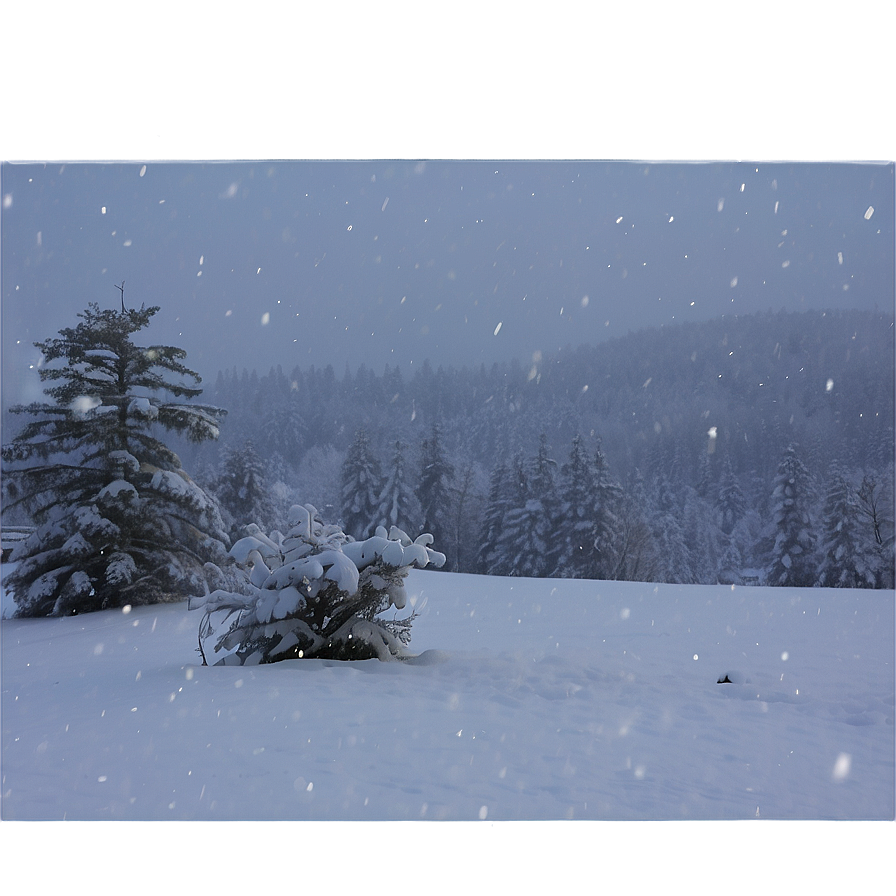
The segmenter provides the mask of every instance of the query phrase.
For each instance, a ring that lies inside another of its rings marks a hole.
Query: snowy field
[[[178,604],[57,619],[2,621],[2,816],[4,820],[455,820],[480,822],[503,837],[502,821],[791,819],[892,820],[896,811],[894,743],[894,592],[752,588],[490,578],[412,570],[407,588],[419,612],[410,645],[420,657],[411,663],[292,661],[261,667],[201,667],[196,649],[199,615]],[[571,824],[560,829],[590,844],[608,828]],[[870,830],[868,825],[834,825],[839,843],[848,829]],[[796,826],[770,826],[789,839]],[[744,826],[720,826],[740,839]]]

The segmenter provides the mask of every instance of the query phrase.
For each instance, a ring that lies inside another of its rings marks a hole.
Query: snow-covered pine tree
[[[271,394],[264,405],[265,413],[257,432],[261,450],[267,459],[277,453],[293,467],[297,467],[301,456],[300,447],[306,440],[308,427],[299,402],[298,391],[291,389],[287,386],[286,391],[271,389]]]
[[[274,506],[270,494],[264,462],[258,454],[251,439],[246,441],[241,448],[224,450],[220,467],[221,471],[213,487],[214,493],[224,507],[232,515],[235,531],[239,529],[249,521],[253,521],[265,528],[272,527],[274,520]]]
[[[498,559],[498,545],[505,518],[511,506],[510,472],[503,460],[499,460],[490,473],[489,488],[486,509],[481,526],[479,542],[480,546],[476,561],[478,571],[483,574],[492,574]]]
[[[620,516],[621,536],[617,561],[615,579],[622,581],[659,581],[658,576],[659,564],[652,533],[646,521],[650,513],[650,504],[647,497],[643,477],[639,468],[635,468],[627,481],[626,498]]]
[[[562,467],[560,473],[557,517],[559,542],[556,562],[552,575],[559,577],[578,578],[593,578],[596,536],[596,516],[597,502],[593,464],[584,447],[580,435],[575,435],[568,460]]]
[[[808,471],[798,456],[796,448],[792,443],[785,451],[777,469],[771,499],[771,507],[773,516],[767,564],[766,583],[775,586],[795,586],[812,587],[816,581],[815,534],[810,512],[812,493]]]
[[[509,480],[509,506],[498,537],[496,555],[490,573],[495,575],[518,576],[531,574],[532,558],[527,556],[527,536],[534,514],[535,500],[530,501],[531,492],[525,463],[522,455],[519,451],[512,459]]]
[[[859,531],[859,513],[855,497],[842,468],[835,462],[829,471],[828,486],[823,507],[822,531],[819,547],[818,585],[829,587],[858,588],[877,588],[877,555],[867,539],[864,544]]]
[[[856,503],[863,548],[875,555],[875,563],[878,587],[889,589],[894,588],[894,573],[896,573],[896,557],[894,551],[893,485],[893,474],[892,469],[879,478],[869,474],[865,474],[856,492]]]
[[[298,658],[359,659],[377,658],[386,660],[405,658],[415,612],[400,619],[383,616],[392,608],[403,610],[407,604],[404,582],[410,567],[443,566],[446,557],[430,548],[432,537],[425,533],[412,542],[403,530],[378,527],[375,535],[362,541],[354,541],[337,526],[323,523],[316,509],[309,504],[290,509],[287,536],[265,535],[259,530],[235,543],[230,553],[243,571],[242,589],[235,591],[224,589],[191,600],[190,608],[205,611],[199,627],[199,643],[204,662],[219,665],[257,665]]]
[[[542,433],[539,440],[539,447],[535,457],[529,462],[525,477],[527,485],[525,503],[517,512],[513,574],[530,577],[545,577],[553,570],[556,560],[555,528],[556,520],[554,473],[557,463],[551,458],[546,434]]]
[[[716,507],[720,518],[720,526],[725,535],[730,535],[746,511],[746,502],[742,491],[733,471],[730,456],[726,456],[722,469],[719,485]]]
[[[227,582],[227,536],[217,505],[183,470],[178,456],[156,437],[160,429],[182,434],[195,442],[216,438],[224,410],[180,401],[200,395],[199,376],[183,364],[184,350],[164,345],[138,346],[131,337],[149,324],[159,307],[125,311],[103,310],[91,302],[76,328],[62,328],[59,337],[36,343],[45,360],[39,372],[50,400],[13,409],[32,418],[2,453],[10,475],[38,528],[13,554],[18,564],[4,584],[13,592],[20,616],[66,615],[126,605],[184,599]]]
[[[374,518],[375,522],[388,528],[395,526],[404,531],[413,531],[415,522],[420,516],[419,506],[415,495],[407,480],[404,453],[406,446],[398,439],[394,446],[393,454],[384,485],[379,498],[379,504]]]
[[[716,584],[719,580],[719,574],[722,569],[727,540],[725,535],[718,526],[712,504],[700,496],[695,488],[686,486],[684,491],[683,530],[689,554],[689,566],[693,575],[693,581],[702,584]]]
[[[686,584],[695,582],[695,576],[690,564],[690,556],[681,520],[682,506],[667,475],[660,471],[656,480],[655,510],[650,523],[654,542],[660,562],[659,581],[676,584]]]
[[[449,540],[451,513],[451,483],[454,476],[454,468],[445,455],[440,427],[436,423],[431,427],[430,437],[424,440],[421,447],[421,473],[416,493],[421,508],[423,532],[431,533],[438,544],[447,544]]]
[[[372,450],[366,430],[362,428],[357,431],[343,463],[341,473],[341,494],[343,526],[345,533],[356,539],[362,539],[368,536],[378,524],[377,519],[380,497],[383,485],[380,464]]]
[[[593,559],[592,577],[603,580],[616,578],[621,542],[622,530],[621,515],[623,503],[623,491],[618,482],[611,477],[600,439],[598,438],[594,456],[594,492],[596,500],[595,527],[595,549]]]

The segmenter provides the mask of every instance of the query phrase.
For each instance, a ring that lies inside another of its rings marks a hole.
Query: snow
[[[137,494],[136,488],[130,483],[125,480],[118,479],[112,482],[101,490],[97,497],[102,499],[105,495],[116,499],[122,491],[132,495],[136,498]]]
[[[419,611],[410,646],[420,656],[413,662],[297,660],[255,667],[202,667],[196,651],[197,619],[182,603],[56,619],[2,621],[2,819],[467,820],[531,820],[894,819],[894,593],[888,591],[673,585],[484,577],[411,570],[406,583],[408,602]],[[587,845],[604,830],[587,827]]]
[[[143,397],[132,397],[128,405],[127,414],[133,417],[141,417],[152,421],[158,417],[158,408],[150,402],[149,398]]]

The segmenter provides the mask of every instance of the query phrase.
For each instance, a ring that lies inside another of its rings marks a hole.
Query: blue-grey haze
[[[181,346],[208,383],[221,368],[257,369],[332,364],[337,371],[363,363],[380,372],[387,363],[410,372],[426,358],[434,365],[468,365],[551,354],[569,345],[597,342],[644,327],[769,309],[894,308],[894,165],[890,163],[673,163],[562,161],[400,161],[4,164],[2,166],[2,391],[4,408],[39,395],[35,342],[73,324],[88,301],[116,308],[122,280],[126,305],[160,304],[149,340]]]

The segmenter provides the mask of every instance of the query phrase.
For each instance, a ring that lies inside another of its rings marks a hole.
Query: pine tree
[[[744,496],[732,469],[730,456],[726,456],[721,475],[716,507],[720,517],[721,530],[729,536],[746,511],[746,502]]]
[[[379,500],[382,490],[382,477],[379,463],[372,451],[367,433],[364,429],[359,429],[342,465],[341,478],[341,493],[343,528],[346,533],[356,539],[360,540],[370,535],[377,524],[376,520],[379,507]]]
[[[406,533],[379,527],[371,538],[359,541],[351,539],[337,525],[325,524],[312,504],[290,508],[286,537],[273,532],[269,538],[260,528],[236,543],[231,551],[242,577],[239,592],[221,588],[190,601],[190,608],[204,611],[199,627],[199,648],[205,665],[254,665],[312,657],[341,660],[378,658],[385,661],[406,658],[411,626],[416,615],[414,611],[402,618],[385,618],[385,613],[405,608],[409,600],[403,584],[410,567],[443,566],[446,557],[430,547],[433,537],[425,533],[412,542]]]
[[[684,523],[683,529],[688,550],[690,568],[695,582],[703,584],[716,584],[722,567],[722,561],[727,545],[727,538],[718,526],[711,504],[699,496],[696,489],[686,487],[683,514]]]
[[[890,589],[894,587],[895,560],[894,553],[893,486],[892,469],[878,480],[874,475],[865,474],[856,493],[856,503],[862,549],[864,553],[873,555],[876,572],[877,587]]]
[[[379,497],[378,507],[374,519],[377,525],[382,525],[389,529],[393,525],[406,532],[412,531],[420,514],[417,500],[407,480],[405,468],[404,451],[406,446],[399,440],[395,442],[393,455],[385,483]]]
[[[441,545],[449,542],[449,531],[451,515],[451,482],[454,476],[454,468],[445,455],[442,444],[440,427],[434,423],[429,438],[423,441],[421,453],[421,475],[416,493],[421,508],[422,520],[422,530],[433,535],[435,542]]]
[[[221,472],[213,489],[219,500],[233,518],[236,530],[251,521],[267,529],[273,525],[274,509],[264,463],[258,454],[251,440],[247,440],[240,449],[225,449],[221,465]]]
[[[639,469],[635,468],[627,484],[627,493],[620,517],[621,535],[615,579],[625,581],[639,581],[643,582],[658,581],[660,566],[654,543],[654,538],[647,520],[651,512],[651,505],[647,498],[643,477]]]
[[[267,398],[266,411],[258,431],[260,446],[266,458],[277,453],[295,468],[300,460],[300,447],[307,437],[307,426],[295,391],[274,392]]]
[[[512,460],[509,482],[509,496],[508,507],[498,539],[496,557],[491,572],[498,575],[521,576],[534,575],[532,559],[529,555],[528,535],[535,515],[534,510],[537,504],[534,499],[530,500],[531,492],[525,463],[521,453],[517,453]]]
[[[557,559],[552,574],[559,577],[582,578],[592,578],[594,570],[594,557],[597,535],[595,478],[592,460],[583,447],[581,437],[576,435],[573,442],[568,461],[561,468],[559,482],[558,521],[557,533],[560,537]]]
[[[870,549],[871,543],[860,535],[859,509],[855,497],[843,471],[838,464],[834,464],[829,474],[829,483],[823,507],[822,533],[819,548],[820,560],[818,572],[818,584],[822,586],[852,588],[871,588],[878,587],[876,571],[878,554]]]
[[[216,438],[224,410],[160,397],[159,393],[190,400],[201,393],[199,376],[183,364],[184,350],[166,345],[137,346],[131,336],[146,327],[159,307],[110,312],[91,302],[77,327],[61,329],[59,337],[36,343],[45,361],[39,372],[50,400],[13,409],[32,418],[2,453],[38,528],[14,553],[19,565],[5,582],[14,593],[20,616],[64,615],[126,605],[183,599],[220,584],[224,575],[218,565],[227,566],[225,529],[216,504],[183,470],[178,456],[155,436],[159,429],[182,434],[195,442]]]
[[[478,571],[483,574],[500,574],[495,570],[498,563],[498,545],[506,516],[511,507],[510,472],[503,460],[499,460],[490,475],[488,495],[486,509],[482,522],[479,541],[480,545],[476,561]]]
[[[606,580],[616,578],[622,532],[621,515],[623,500],[622,487],[611,477],[599,438],[594,457],[594,490],[596,501],[595,528],[595,548],[593,560],[593,577]]]
[[[810,514],[811,494],[811,485],[808,472],[798,456],[794,445],[790,445],[786,450],[778,466],[772,496],[773,527],[770,545],[766,580],[769,585],[811,587],[816,582],[815,543],[816,539]]]
[[[651,529],[655,546],[661,559],[659,581],[676,584],[688,584],[695,582],[695,575],[690,563],[690,556],[682,523],[683,513],[682,503],[678,498],[667,475],[661,472],[658,477],[655,504],[655,512],[651,521]]]
[[[524,511],[521,530],[519,575],[547,577],[553,570],[556,563],[557,546],[555,540],[556,513],[555,480],[556,461],[551,458],[546,433],[541,433],[538,450],[534,459],[530,462],[528,474],[529,494]]]

